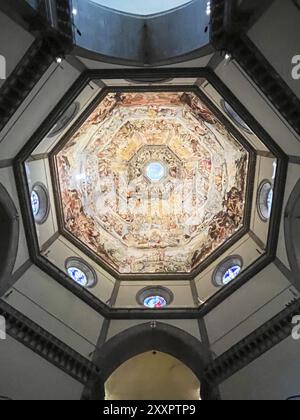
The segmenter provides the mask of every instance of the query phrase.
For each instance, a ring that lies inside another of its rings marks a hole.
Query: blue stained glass
[[[157,309],[165,307],[167,304],[167,302],[163,297],[159,296],[149,296],[151,297],[147,297],[144,301],[144,306],[151,309]]]
[[[36,217],[38,215],[40,208],[40,200],[38,194],[34,191],[32,191],[31,196],[31,202],[33,214]]]
[[[159,162],[153,162],[149,164],[146,169],[146,174],[149,179],[154,182],[160,181],[165,175],[165,167]]]
[[[88,281],[86,275],[79,269],[75,267],[72,267],[68,268],[68,273],[71,278],[78,284],[84,287],[86,287],[88,283]]]
[[[232,281],[239,275],[241,271],[241,267],[238,265],[234,265],[236,266],[233,266],[227,270],[223,277],[223,284],[226,285]]]
[[[267,205],[269,216],[270,218],[272,210],[273,198],[273,189],[270,189],[270,190],[267,197]]]

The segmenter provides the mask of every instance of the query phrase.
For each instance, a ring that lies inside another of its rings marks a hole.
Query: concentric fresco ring
[[[62,213],[64,229],[118,274],[193,273],[201,263],[244,227],[249,153],[205,104],[192,92],[121,92],[108,93],[82,125],[55,154],[56,174],[60,190],[58,194]]]

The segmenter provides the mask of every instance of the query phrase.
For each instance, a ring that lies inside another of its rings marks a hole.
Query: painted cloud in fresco
[[[128,93],[108,94],[88,119],[56,156],[56,162],[65,229],[101,258],[104,262],[121,274],[172,273],[190,273],[213,252],[243,227],[246,183],[248,163],[248,153],[233,137],[208,108],[192,93],[157,93]]]

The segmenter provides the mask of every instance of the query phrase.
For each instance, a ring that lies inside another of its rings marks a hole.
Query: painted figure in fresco
[[[245,186],[247,175],[248,155],[208,108],[193,93],[164,92],[146,93],[129,93],[109,94],[59,153],[56,160],[65,228],[109,265],[121,273],[155,273],[190,272],[243,226],[244,218]],[[147,178],[146,167],[152,162],[159,162],[165,169],[165,175],[156,181]]]

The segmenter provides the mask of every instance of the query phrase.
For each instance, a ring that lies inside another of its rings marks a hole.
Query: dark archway
[[[114,337],[110,340],[102,347],[94,361],[99,370],[99,376],[97,380],[89,384],[84,393],[84,399],[93,400],[101,400],[105,398],[105,383],[112,373],[125,362],[135,356],[148,351],[154,350],[168,354],[176,358],[189,367],[199,380],[201,384],[201,397],[205,400],[213,400],[218,399],[218,395],[217,390],[211,388],[205,378],[205,369],[211,360],[211,354],[210,350],[194,337],[182,330],[164,323],[151,322],[128,329]]]
[[[290,265],[295,282],[300,290],[300,181],[299,179],[291,194],[286,208],[285,215],[285,221],[284,225],[285,231],[285,239],[287,252]]]
[[[17,210],[10,196],[4,186],[0,183],[0,228],[1,232],[0,239],[0,259],[1,263],[0,268],[0,297],[6,291],[9,286],[9,282],[15,263],[17,255],[19,239],[19,218]]]

